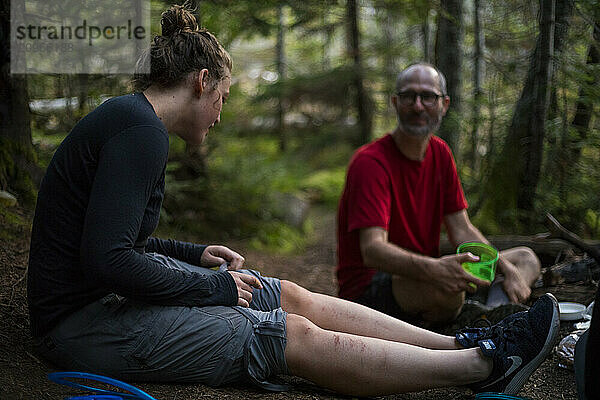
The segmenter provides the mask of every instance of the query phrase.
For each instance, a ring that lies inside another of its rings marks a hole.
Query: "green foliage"
[[[14,240],[25,237],[31,226],[31,221],[28,217],[19,213],[17,208],[6,208],[0,205],[0,241]]]
[[[32,130],[32,141],[38,157],[38,165],[42,168],[46,169],[54,153],[67,134],[66,132],[50,134],[48,134],[44,131],[35,127]]]
[[[600,132],[593,130],[589,138],[582,142],[575,142],[577,146],[582,146],[581,160],[574,162],[569,158],[570,145],[563,145],[556,150],[548,152],[547,169],[550,173],[541,181],[539,201],[541,207],[551,210],[553,215],[575,232],[592,237],[598,237],[598,226],[595,218],[600,212],[600,201],[597,194],[600,190],[600,171],[595,167],[600,161],[600,151],[599,145]]]
[[[35,204],[36,192],[36,186],[32,179],[31,173],[26,167],[26,165],[35,165],[37,162],[37,155],[33,147],[18,143],[5,138],[0,138],[0,189],[7,190],[17,195],[19,201],[23,206],[31,207]]]
[[[300,187],[309,193],[312,199],[316,202],[325,204],[331,208],[336,208],[345,182],[345,177],[346,171],[345,167],[339,167],[334,169],[318,171],[308,176],[300,182]]]
[[[283,195],[298,196],[335,209],[344,183],[346,166],[354,150],[358,129],[351,55],[348,51],[345,0],[269,1],[230,0],[196,2],[201,24],[213,32],[232,54],[234,64],[232,92],[222,112],[221,124],[211,131],[207,141],[206,176],[188,180],[176,179],[186,145],[172,135],[165,204],[161,217],[161,229],[180,237],[192,236],[209,239],[251,239],[257,248],[288,250],[302,245],[303,232],[311,227],[291,227],[281,206]],[[557,60],[560,69],[554,84],[559,99],[555,115],[549,120],[544,155],[544,164],[531,226],[522,226],[515,202],[517,188],[494,192],[497,177],[490,176],[491,166],[497,158],[506,155],[503,170],[509,177],[521,160],[520,143],[503,144],[522,88],[537,33],[537,3],[524,0],[485,1],[482,14],[485,39],[485,74],[483,78],[479,135],[472,144],[473,67],[469,57],[463,62],[463,108],[455,121],[461,121],[459,148],[454,150],[474,222],[485,233],[527,233],[542,229],[543,214],[548,211],[581,235],[598,236],[600,176],[597,166],[600,161],[600,140],[598,111],[600,66],[586,64],[592,19],[597,18],[598,0],[578,0],[564,52]],[[397,71],[407,64],[423,58],[422,26],[427,17],[432,41],[435,36],[435,18],[440,2],[409,0],[359,1],[359,21],[364,84],[370,98],[374,99],[373,117],[374,137],[394,129],[397,120],[388,102]],[[77,97],[82,87],[88,98],[86,107],[33,112],[34,143],[41,164],[45,167],[58,143],[80,117],[105,97],[127,93],[126,77],[90,76],[88,80],[66,75],[30,75],[29,89],[32,100]],[[578,100],[595,107],[590,128],[583,134],[569,127]],[[275,47],[279,23],[277,9],[282,5],[286,77],[278,77]],[[152,34],[160,33],[160,14],[172,3],[152,0]],[[471,9],[466,7],[464,52],[469,56],[474,42]],[[287,152],[280,151],[278,122],[279,98],[286,115],[284,130],[289,141]],[[0,145],[0,176],[15,169],[8,146]],[[582,154],[578,160],[564,156],[576,150]],[[471,164],[473,144],[477,158]],[[493,208],[488,200],[493,197]]]
[[[486,35],[486,78],[484,82],[484,94],[488,99],[482,103],[481,128],[478,144],[480,160],[475,169],[466,174],[461,170],[465,190],[477,192],[469,198],[477,213],[472,220],[486,233],[532,233],[544,230],[543,219],[546,212],[550,212],[581,235],[593,235],[594,229],[586,216],[600,209],[594,195],[600,188],[595,166],[589,155],[596,152],[593,143],[598,134],[598,118],[593,116],[591,125],[583,132],[577,132],[571,127],[576,103],[597,104],[600,94],[597,84],[589,84],[598,73],[597,65],[586,65],[586,56],[590,43],[590,25],[598,8],[597,0],[576,2],[576,11],[570,21],[569,35],[561,53],[555,55],[555,72],[552,86],[558,97],[546,126],[543,164],[532,212],[525,215],[517,209],[516,200],[519,187],[505,184],[504,180],[513,180],[527,154],[521,151],[525,138],[508,143],[505,139],[525,77],[537,33],[536,25],[529,22],[537,18],[538,9],[525,2],[511,1],[502,3],[494,1],[485,4],[483,25]],[[465,157],[471,157],[471,138],[463,142],[460,163],[468,161]],[[495,175],[491,177],[489,165],[499,159],[503,160]],[[573,157],[577,149],[583,149],[582,157],[578,160]],[[529,221],[525,227],[521,223],[524,219]],[[470,132],[468,126],[462,132]],[[467,73],[467,84],[471,81]],[[499,185],[505,189],[496,190]]]
[[[578,15],[594,15],[598,2],[594,0],[578,2],[579,13],[572,19],[569,42],[561,60],[566,81],[554,82],[560,90],[567,90],[567,109],[560,104],[559,119],[550,122],[545,153],[545,161],[531,226],[520,226],[521,217],[515,203],[517,188],[507,191],[494,191],[521,160],[520,143],[513,143],[502,147],[525,76],[537,33],[537,4],[522,0],[496,1],[484,2],[483,17],[486,61],[479,135],[476,145],[478,161],[470,168],[471,148],[472,73],[470,60],[464,60],[463,109],[461,116],[460,147],[455,153],[476,224],[487,233],[527,233],[542,229],[543,214],[548,210],[568,223],[579,221],[575,231],[593,234],[592,220],[600,208],[592,193],[598,193],[597,158],[594,149],[598,117],[585,142],[572,132],[568,147],[583,149],[583,156],[576,164],[570,165],[560,158],[563,115],[570,122],[579,88],[584,92],[583,101],[595,105],[600,97],[598,85],[591,84],[593,76],[598,76],[598,67],[584,64],[589,41],[589,22]],[[224,151],[230,157],[249,157],[254,160],[254,173],[260,176],[259,169],[271,171],[262,176],[272,189],[289,193],[304,191],[315,201],[335,207],[343,185],[345,168],[354,148],[351,138],[356,136],[356,126],[346,122],[353,117],[352,78],[345,41],[345,12],[343,2],[286,1],[286,55],[288,79],[269,82],[260,78],[234,86],[230,102],[223,111],[228,128],[211,137],[209,165],[217,161],[216,154]],[[420,27],[427,15],[431,24],[440,4],[413,0],[393,1],[362,2],[361,28],[363,58],[367,80],[365,84],[375,101],[376,137],[393,128],[396,118],[389,110],[389,94],[395,74],[401,66],[423,57]],[[202,2],[202,21],[228,44],[240,38],[255,45],[246,45],[239,55],[234,54],[235,75],[243,77],[247,70],[259,66],[264,71],[274,71],[274,35],[277,25],[275,4],[238,1],[219,4]],[[300,115],[305,122],[286,125],[292,149],[283,155],[277,152],[275,118],[279,97],[285,100],[288,115]],[[490,177],[490,165],[503,154],[506,161],[502,168],[505,175]],[[467,17],[465,30],[467,51],[473,44],[472,17]],[[272,147],[255,150],[245,139],[262,141],[270,138]],[[232,185],[249,196],[267,196],[242,185]],[[225,149],[231,144],[247,148],[234,154]],[[273,213],[257,213],[255,208],[249,213],[269,219]],[[243,162],[228,172],[234,173],[247,167]],[[219,184],[227,179],[227,171],[221,170]],[[560,171],[569,171],[559,183]],[[435,25],[429,29],[435,36]],[[253,201],[245,205],[251,210]]]
[[[241,37],[249,39],[259,36],[267,36],[273,33],[276,26],[276,7],[278,2],[274,0],[264,0],[260,2],[240,1],[235,1],[230,0],[217,3],[211,2],[201,2],[198,12],[202,26],[217,34],[222,43],[227,46],[234,40]]]
[[[310,229],[305,228],[303,233],[293,228],[286,224],[278,221],[272,221],[265,224],[263,229],[258,230],[255,236],[249,241],[250,245],[256,249],[277,253],[286,254],[292,254],[303,248],[307,243],[307,237],[306,233],[310,231]]]
[[[587,208],[585,218],[585,223],[588,228],[590,232],[590,236],[594,237],[598,237],[600,234],[600,212],[589,209]]]
[[[354,75],[352,69],[346,66],[342,66],[327,71],[312,73],[308,76],[300,75],[282,82],[278,82],[271,85],[262,85],[259,93],[256,97],[256,101],[265,101],[282,96],[293,106],[299,106],[308,103],[312,103],[324,108],[339,108],[343,107],[352,83]],[[322,89],[327,87],[327,91]]]
[[[62,135],[70,130],[79,120],[109,97],[120,95],[127,91],[129,83],[128,76],[106,76],[96,75],[39,74],[28,76],[28,90],[30,98],[34,101],[30,104],[31,114],[31,126],[33,130],[37,130],[45,135]]]
[[[315,139],[325,137],[317,135],[306,141],[295,139],[289,153],[280,153],[276,138],[258,133],[240,136],[220,131],[211,133],[210,150],[207,159],[207,177],[186,181],[176,180],[176,173],[179,167],[176,153],[182,151],[180,140],[174,139],[171,143],[171,161],[167,168],[167,187],[161,222],[161,231],[165,233],[185,232],[201,240],[249,239],[251,244],[257,248],[288,253],[302,248],[311,227],[305,222],[299,226],[291,226],[289,196],[295,196],[300,203],[308,200],[335,209],[344,183],[346,162],[352,149],[348,147],[323,146],[321,141]]]
[[[212,151],[208,159],[208,178],[201,177],[191,181],[176,181],[173,173],[178,167],[177,162],[170,163],[167,172],[167,193],[164,205],[165,211],[162,222],[179,227],[200,237],[224,239],[235,237],[250,238],[265,242],[266,247],[273,244],[272,236],[277,232],[290,236],[289,231],[283,228],[283,221],[285,216],[276,194],[296,187],[290,187],[289,182],[297,179],[291,174],[293,170],[277,152],[277,142],[269,138],[242,138]]]

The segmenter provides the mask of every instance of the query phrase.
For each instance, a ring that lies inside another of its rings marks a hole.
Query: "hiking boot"
[[[477,347],[480,340],[494,337],[494,332],[498,326],[504,328],[508,323],[518,316],[521,316],[529,308],[520,304],[511,303],[511,304],[502,305],[490,310],[486,313],[481,315],[483,317],[473,323],[471,327],[466,327],[457,331],[455,335],[457,342],[464,348],[468,348]],[[475,327],[479,321],[488,325],[484,327]]]
[[[505,321],[489,329],[495,333],[492,337],[479,340],[478,344],[484,356],[492,358],[493,362],[492,372],[488,378],[480,382],[475,383],[470,386],[475,392],[501,392],[509,394],[516,394],[523,386],[528,378],[549,354],[557,337],[559,329],[559,314],[558,303],[552,294],[547,293],[539,299],[528,311],[510,316],[510,321]]]

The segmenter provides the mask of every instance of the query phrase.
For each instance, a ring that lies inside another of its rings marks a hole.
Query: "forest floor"
[[[26,302],[26,270],[29,244],[28,229],[23,228],[17,239],[0,240],[0,400],[23,399],[32,400],[61,399],[78,393],[50,382],[46,377],[47,373],[55,371],[54,367],[41,360],[33,353],[29,331]],[[332,295],[336,295],[335,264],[335,217],[333,213],[319,211],[314,220],[313,239],[302,254],[287,256],[268,254],[249,249],[242,243],[224,243],[244,254],[246,265],[259,270],[265,275],[278,277],[294,281],[313,291]],[[269,399],[349,399],[321,388],[305,380],[293,377],[282,377],[284,381],[290,383],[292,388],[289,392],[271,393],[245,386],[222,387],[217,389],[197,384],[188,385],[133,383],[154,397],[161,400],[187,400],[205,398],[226,398],[235,400],[252,398]],[[557,356],[553,353],[531,377],[520,394],[533,399],[577,399],[574,373],[558,366]],[[588,305],[594,298],[595,286],[591,284],[575,284],[535,289],[533,299],[547,291],[551,292],[561,301],[577,301]],[[470,390],[463,388],[446,388],[415,393],[386,396],[385,399],[470,399],[474,397]],[[561,327],[561,339],[573,329],[571,323],[563,323]],[[4,224],[0,215],[0,228]]]

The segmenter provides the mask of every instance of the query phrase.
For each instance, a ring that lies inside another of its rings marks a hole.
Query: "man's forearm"
[[[467,242],[482,242],[488,244],[490,244],[483,234],[473,225],[469,223],[464,229],[459,230],[455,230],[454,235],[449,235],[449,239],[456,249],[460,244]]]
[[[412,279],[421,280],[427,280],[430,276],[431,272],[432,258],[430,257],[415,253],[388,242],[376,242],[367,246],[363,252],[363,260],[366,266],[385,272],[408,277]]]

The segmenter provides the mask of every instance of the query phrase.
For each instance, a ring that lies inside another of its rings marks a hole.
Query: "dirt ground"
[[[20,239],[0,242],[0,400],[23,399],[31,400],[60,399],[77,393],[48,381],[45,374],[56,370],[36,357],[31,348],[31,338],[29,333],[26,303],[26,269],[29,243],[27,230],[23,229]],[[292,280],[313,291],[335,295],[336,287],[334,272],[335,258],[335,221],[333,213],[325,213],[315,218],[314,242],[300,255],[289,256],[273,255],[245,249],[244,243],[228,244],[246,256],[246,265],[261,270],[263,274]],[[202,385],[181,385],[153,384],[129,382],[135,384],[158,400],[186,400],[206,398],[256,399],[345,399],[349,398],[322,389],[305,380],[292,377],[280,378],[292,385],[291,391],[282,393],[271,393],[249,387],[227,387],[215,389]],[[558,366],[557,356],[552,354],[531,377],[520,394],[533,399],[577,399],[574,373]],[[577,301],[587,304],[593,300],[595,288],[594,284],[576,284],[536,289],[533,297],[538,297],[546,291],[551,291],[561,301]],[[466,388],[450,388],[384,397],[388,399],[473,399],[473,394]],[[563,323],[560,338],[564,337],[572,328],[572,324]]]

